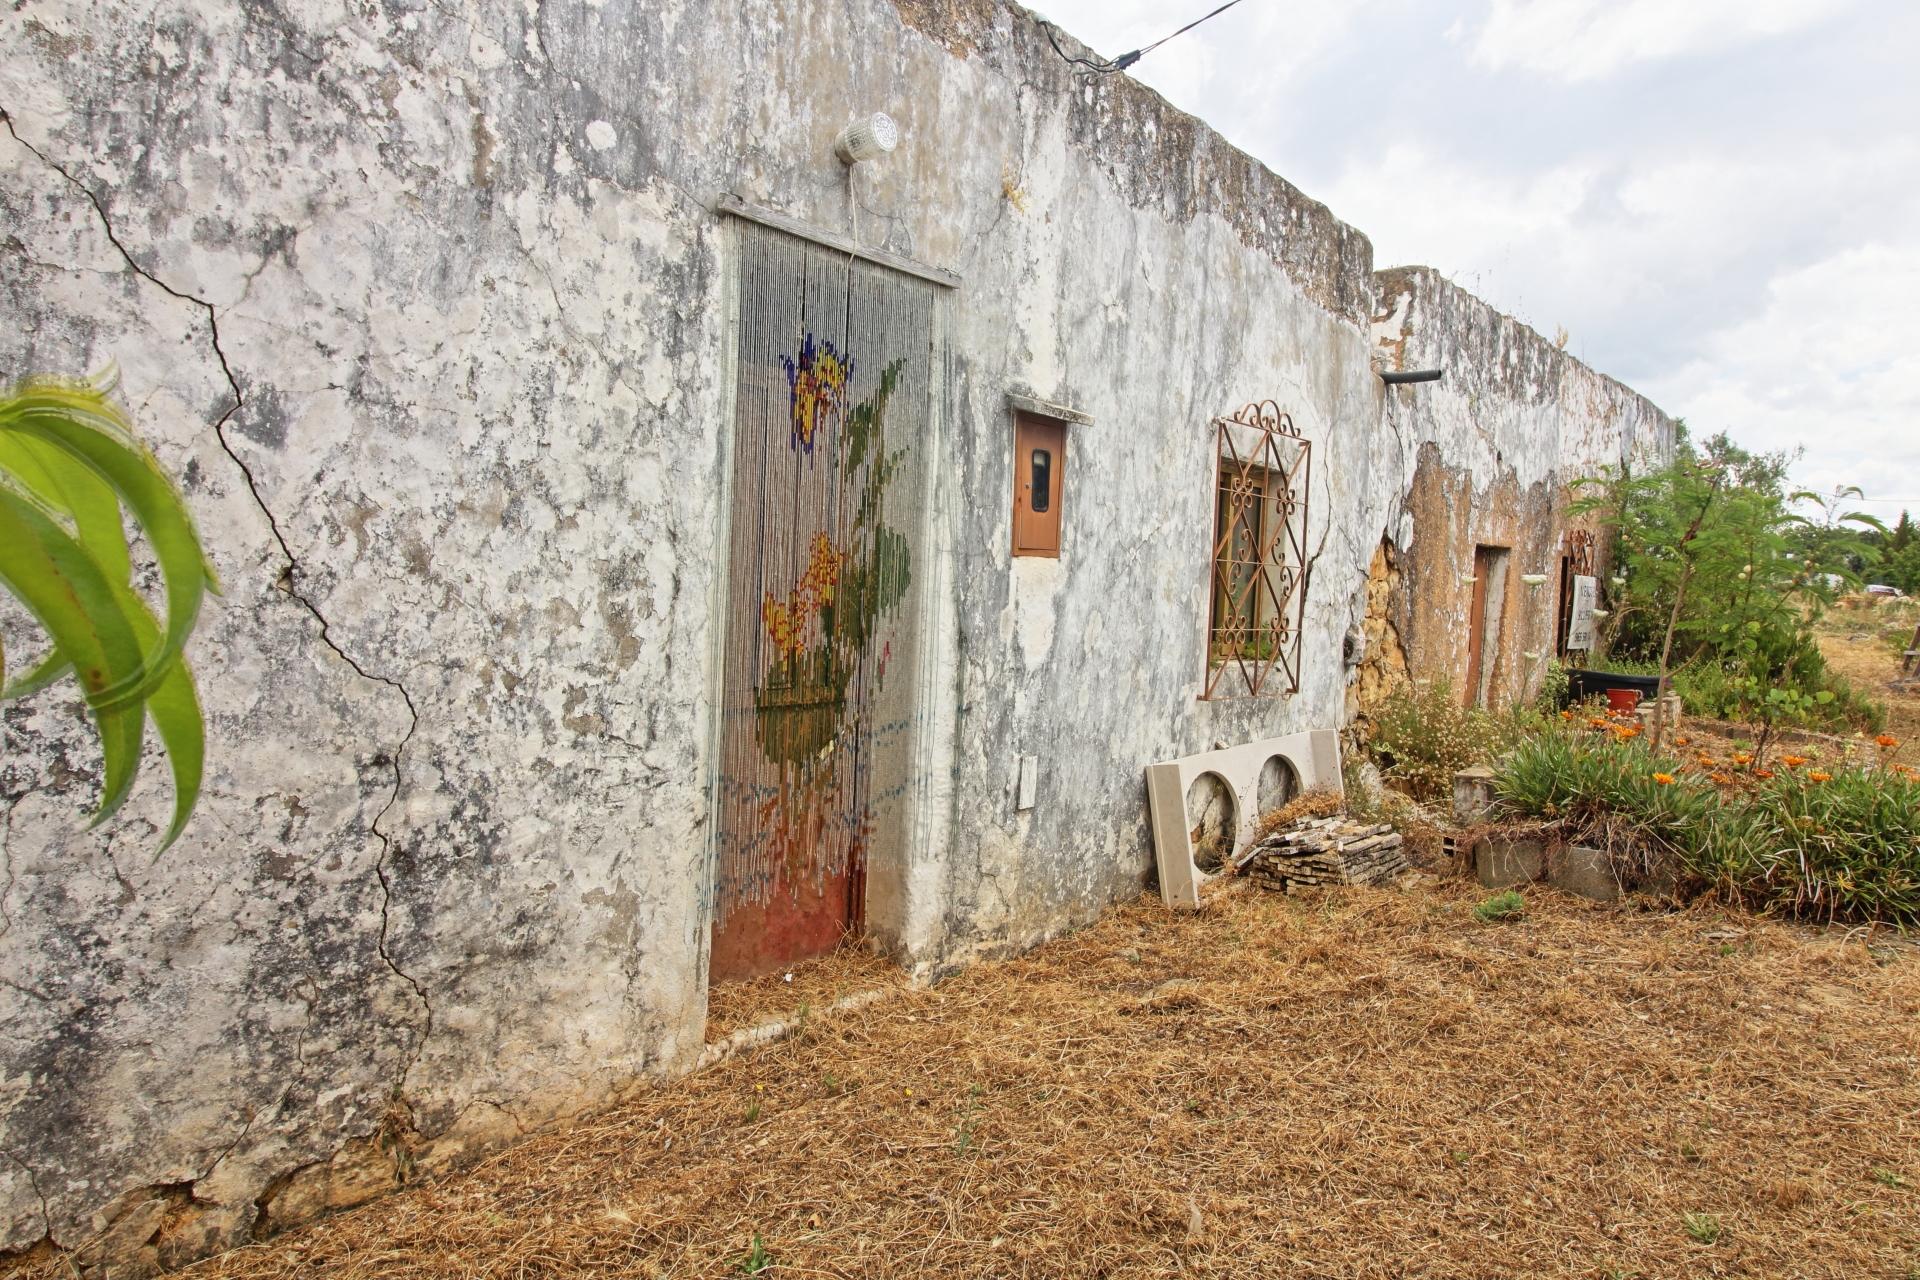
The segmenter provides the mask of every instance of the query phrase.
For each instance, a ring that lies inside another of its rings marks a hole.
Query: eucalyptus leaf
[[[42,379],[28,382],[0,403],[0,437],[13,436],[55,449],[82,463],[111,488],[139,524],[159,563],[167,588],[166,628],[145,662],[100,694],[107,705],[140,702],[164,676],[166,663],[179,652],[194,625],[206,590],[217,585],[181,496],[148,450],[135,438],[122,412],[95,385]]]
[[[73,673],[84,695],[103,749],[103,786],[95,823],[114,813],[129,792],[138,773],[146,720],[151,717],[171,770],[175,809],[160,846],[163,851],[183,830],[198,799],[205,765],[205,723],[183,648],[194,627],[206,592],[219,589],[179,490],[134,433],[123,411],[110,399],[111,381],[33,378],[0,394],[0,584],[26,608],[51,642],[51,650],[27,672],[0,687],[0,699],[22,697]],[[164,624],[132,585],[127,515],[152,551],[165,583]]]

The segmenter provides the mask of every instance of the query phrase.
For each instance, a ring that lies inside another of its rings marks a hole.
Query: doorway
[[[1475,546],[1472,596],[1469,618],[1467,679],[1462,700],[1469,706],[1490,706],[1499,659],[1510,549],[1496,546]]]
[[[875,857],[899,857],[912,762],[915,549],[934,344],[934,285],[770,228],[741,223],[736,393],[725,648],[722,663],[710,982],[749,977],[825,952],[864,929],[868,868]]]

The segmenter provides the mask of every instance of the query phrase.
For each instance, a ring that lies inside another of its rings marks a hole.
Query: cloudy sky
[[[1370,235],[1377,265],[1427,264],[1550,336],[1564,326],[1572,353],[1643,391],[1703,436],[1722,428],[1753,449],[1806,449],[1795,475],[1812,488],[1857,483],[1875,500],[1864,508],[1891,520],[1904,502],[1920,516],[1920,27],[1920,3],[1906,0],[1377,0],[1365,5],[1306,0],[1247,0],[1149,55],[1131,71]],[[1211,8],[1214,0],[1043,0],[1041,12],[1108,57],[1139,47]]]

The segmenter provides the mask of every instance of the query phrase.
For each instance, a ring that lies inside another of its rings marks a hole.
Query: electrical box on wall
[[[1017,556],[1040,556],[1056,558],[1060,556],[1066,431],[1064,423],[1021,411],[1015,415],[1013,518],[1013,554]]]
[[[1013,414],[1014,453],[1013,480],[1012,554],[1016,556],[1060,558],[1063,522],[1066,499],[1066,448],[1068,424],[1092,421],[1085,413],[1018,395],[1008,395]]]

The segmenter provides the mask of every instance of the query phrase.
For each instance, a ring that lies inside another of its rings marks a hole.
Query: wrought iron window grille
[[[1213,549],[1209,569],[1210,593],[1203,700],[1298,693],[1300,684],[1312,446],[1274,401],[1248,403],[1231,416],[1214,419],[1217,471]]]

